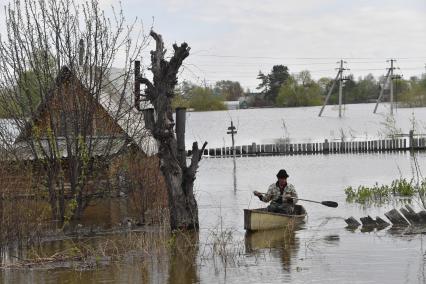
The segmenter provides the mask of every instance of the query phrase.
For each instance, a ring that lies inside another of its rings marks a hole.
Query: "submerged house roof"
[[[106,123],[115,130],[109,133],[103,134],[94,133],[85,139],[86,143],[92,148],[91,154],[96,156],[113,155],[118,153],[129,145],[135,145],[147,155],[152,155],[157,153],[157,143],[145,126],[142,112],[137,111],[129,101],[128,97],[131,96],[131,88],[122,84],[130,85],[124,80],[119,80],[123,76],[123,72],[118,72],[116,68],[114,72],[110,72],[104,81],[96,99],[88,95],[86,99],[91,100],[93,107],[91,111],[102,114],[94,124],[101,129]],[[31,151],[31,144],[33,129],[34,125],[41,125],[46,124],[46,113],[52,110],[55,97],[63,84],[70,83],[75,85],[72,86],[83,90],[83,93],[89,94],[89,87],[85,86],[69,68],[62,67],[52,87],[47,94],[43,102],[39,104],[33,116],[26,120],[24,127],[20,127],[21,131],[14,142],[14,148],[20,152],[20,156],[27,159],[31,159],[33,155]],[[65,135],[61,136],[57,134],[55,138],[57,146],[57,151],[63,157],[67,157],[69,151]],[[38,146],[45,150],[49,150],[49,140],[46,138],[39,138],[37,142]]]

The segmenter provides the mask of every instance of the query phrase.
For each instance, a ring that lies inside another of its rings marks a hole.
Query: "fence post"
[[[410,130],[409,133],[409,144],[410,150],[413,150],[414,148],[414,130]]]
[[[325,139],[324,143],[323,144],[323,152],[324,154],[328,154],[329,153],[329,149],[330,145],[329,144],[328,139]]]

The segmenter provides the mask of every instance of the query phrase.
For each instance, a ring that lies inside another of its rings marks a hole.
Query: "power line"
[[[196,57],[205,57],[228,58],[233,58],[256,59],[269,59],[278,60],[283,59],[306,60],[336,60],[336,57],[283,57],[277,56],[279,57],[267,56],[253,56],[231,55],[209,54],[194,54],[191,56]],[[382,59],[386,59],[386,57],[342,57],[343,60],[353,59],[357,60],[361,60],[376,59],[374,60]],[[419,59],[425,59],[426,57],[426,56],[423,56],[419,57],[401,57],[397,58],[398,60]]]

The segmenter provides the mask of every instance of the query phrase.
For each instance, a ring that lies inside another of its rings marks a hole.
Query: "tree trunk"
[[[171,101],[174,96],[174,89],[177,83],[177,73],[183,61],[189,54],[190,49],[185,42],[179,46],[173,45],[174,53],[171,59],[167,62],[164,58],[165,53],[163,41],[161,35],[151,31],[150,35],[156,40],[156,51],[151,51],[151,55],[153,78],[153,83],[140,75],[139,62],[135,62],[135,107],[140,110],[139,101],[140,101],[139,84],[145,84],[145,95],[154,107],[156,117],[151,113],[152,117],[145,117],[146,120],[154,123],[146,123],[146,127],[150,130],[154,138],[157,140],[159,149],[158,153],[161,163],[160,167],[165,179],[168,193],[168,198],[170,210],[170,223],[172,229],[195,229],[199,228],[197,203],[193,193],[193,188],[196,172],[201,155],[207,143],[204,143],[202,149],[198,149],[198,143],[193,144],[191,165],[187,167],[186,162],[186,158],[182,159],[178,156],[177,141],[173,129],[175,124],[173,118],[173,111],[171,105]]]
[[[192,186],[182,182],[182,176],[181,172],[172,173],[166,169],[162,170],[166,183],[168,191],[169,206],[170,212],[170,221],[172,229],[184,228],[189,229],[198,229],[199,226],[198,221],[198,212],[197,203],[193,194],[186,194],[186,190],[192,192]]]

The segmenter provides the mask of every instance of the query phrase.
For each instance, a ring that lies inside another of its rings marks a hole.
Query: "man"
[[[255,196],[258,196],[261,201],[266,202],[271,201],[270,205],[266,208],[271,212],[289,214],[293,214],[294,210],[294,205],[297,201],[297,194],[295,189],[293,185],[287,183],[287,179],[289,176],[286,171],[286,170],[282,169],[276,174],[278,181],[275,183],[270,185],[266,194],[263,194],[257,191],[253,192]]]

